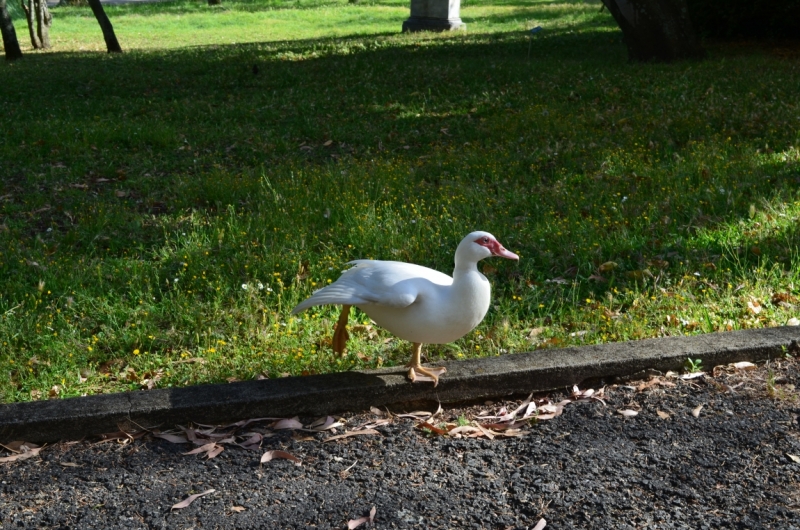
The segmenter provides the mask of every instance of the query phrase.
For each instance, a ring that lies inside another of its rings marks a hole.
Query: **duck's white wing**
[[[410,306],[424,290],[432,284],[447,285],[452,284],[452,278],[435,270],[412,264],[390,261],[364,260],[356,260],[349,263],[354,266],[344,272],[336,282],[317,291],[309,298],[297,305],[291,312],[295,314],[315,305],[337,304],[342,305],[364,305],[373,304],[399,308]]]

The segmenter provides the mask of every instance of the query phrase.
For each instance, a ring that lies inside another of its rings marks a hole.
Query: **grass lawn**
[[[669,65],[628,64],[620,32],[598,3],[470,0],[461,10],[467,33],[400,35],[408,2],[226,0],[218,9],[187,1],[106,8],[126,54],[102,54],[102,37],[87,8],[53,8],[53,50],[0,66],[2,98],[0,164],[0,402],[405,364],[410,346],[371,326],[358,311],[348,354],[340,359],[328,348],[337,308],[319,308],[291,318],[292,305],[337,277],[348,259],[371,258],[410,261],[451,273],[454,247],[471,229],[488,230],[523,259],[518,263],[487,259],[482,268],[494,285],[492,310],[479,328],[454,344],[426,347],[429,359],[458,359],[540,348],[783,325],[800,317],[800,64],[792,50],[709,42],[707,60]],[[545,29],[529,42],[525,29],[537,25]],[[17,18],[17,35],[26,36],[26,26]]]

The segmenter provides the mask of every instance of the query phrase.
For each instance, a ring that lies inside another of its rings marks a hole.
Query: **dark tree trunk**
[[[119,53],[123,52],[121,48],[114,32],[113,26],[105,13],[103,8],[99,0],[87,0],[101,28],[106,44],[108,52],[111,53],[115,52]]]
[[[214,5],[219,5],[221,4],[221,0],[208,0],[208,4],[209,6]]]
[[[21,6],[26,16],[32,48],[37,49],[42,49],[42,44],[36,30],[36,19],[37,11],[33,6],[33,0],[27,0],[27,5],[25,0],[21,0]]]
[[[602,0],[622,30],[625,43],[631,60],[644,61],[659,61],[668,62],[680,59],[699,58],[705,55],[689,18],[686,0]]]
[[[46,0],[26,0],[21,0],[21,6],[25,13],[28,25],[32,47],[35,49],[48,49],[51,47],[49,35],[49,28],[52,24],[52,17],[47,6]]]
[[[37,33],[43,49],[49,49],[51,46],[49,35],[49,29],[52,24],[52,17],[47,6],[47,0],[34,0],[34,8],[37,14]]]
[[[7,8],[6,0],[0,0],[0,31],[2,35],[5,53],[5,57],[7,61],[13,61],[17,59],[22,58],[22,54],[13,24]]]

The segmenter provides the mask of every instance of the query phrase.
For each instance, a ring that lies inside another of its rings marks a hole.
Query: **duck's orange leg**
[[[343,305],[342,310],[335,328],[332,341],[332,349],[340,355],[344,355],[345,350],[349,335],[346,328],[348,322],[351,305]]]
[[[409,379],[413,382],[422,381],[432,381],[435,388],[438,384],[439,375],[446,372],[446,367],[434,367],[426,368],[421,365],[421,343],[413,343],[412,360],[405,366],[409,368],[408,375]]]

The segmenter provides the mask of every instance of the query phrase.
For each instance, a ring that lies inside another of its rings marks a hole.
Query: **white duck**
[[[468,333],[482,321],[490,306],[491,288],[487,278],[477,270],[477,262],[494,255],[518,261],[518,256],[504,248],[491,233],[476,231],[466,236],[458,246],[455,255],[455,267],[452,278],[438,271],[417,265],[395,261],[356,260],[349,263],[355,266],[343,272],[336,282],[319,290],[292,310],[294,315],[312,306],[339,303],[343,306],[333,338],[333,350],[343,354],[348,337],[346,326],[351,306],[356,306],[378,324],[400,338],[413,343],[413,354],[408,375],[411,380],[433,381],[437,385],[439,375],[445,371],[444,367],[422,368],[420,359],[422,343],[442,344],[452,342]]]

